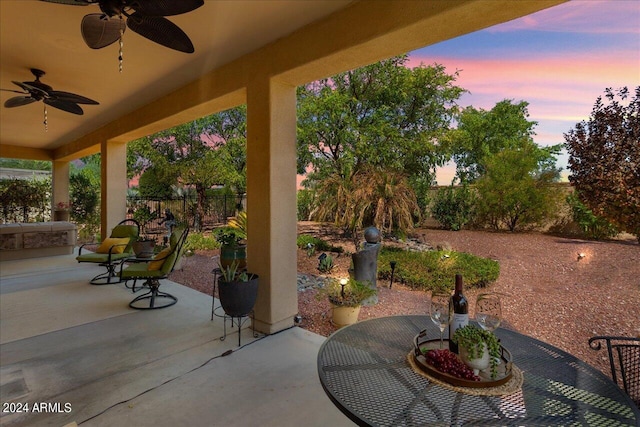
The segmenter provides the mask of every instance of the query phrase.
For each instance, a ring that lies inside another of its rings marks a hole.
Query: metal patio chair
[[[130,308],[141,309],[158,309],[168,307],[175,304],[178,301],[176,297],[168,293],[159,291],[160,283],[160,279],[166,279],[173,270],[182,254],[184,245],[189,231],[187,227],[176,227],[169,239],[169,246],[150,259],[131,258],[124,261],[122,264],[130,264],[126,269],[121,265],[119,276],[121,281],[125,281],[133,280],[134,284],[132,288],[135,293],[135,281],[140,280],[145,280],[140,289],[148,288],[148,292],[138,296],[129,303]],[[148,300],[148,305],[143,304]]]
[[[78,255],[76,258],[77,262],[96,263],[101,266],[106,267],[107,271],[96,276],[89,281],[94,285],[103,285],[119,283],[120,279],[116,271],[117,266],[125,259],[134,256],[133,248],[133,244],[138,238],[140,230],[140,225],[135,219],[125,219],[116,225],[108,238],[104,240],[94,253],[82,253],[83,249],[87,244],[80,246]]]
[[[640,337],[604,336],[595,336],[589,339],[589,345],[592,350],[601,350],[603,341],[606,345],[610,366],[612,379],[617,384],[629,395],[636,405],[640,407]]]

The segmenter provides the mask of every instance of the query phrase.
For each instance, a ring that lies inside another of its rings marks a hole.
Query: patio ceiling
[[[190,13],[168,18],[186,32],[195,46],[195,54],[181,53],[156,44],[128,29],[124,34],[124,68],[122,73],[118,73],[118,42],[99,50],[93,50],[85,45],[80,32],[80,25],[83,15],[100,12],[98,6],[74,7],[30,0],[0,1],[0,61],[2,65],[0,73],[0,88],[20,90],[11,81],[32,81],[33,77],[29,69],[33,67],[47,71],[42,81],[59,90],[80,94],[101,102],[99,106],[83,106],[84,116],[78,116],[48,107],[49,130],[45,133],[43,123],[43,106],[41,102],[11,109],[1,108],[1,143],[34,148],[55,149],[177,89],[218,67],[280,38],[307,24],[347,6],[352,0],[256,1],[252,0],[208,1],[200,8]],[[1,103],[17,94],[0,91]]]
[[[100,138],[135,137],[158,129],[158,125],[133,132],[119,134],[112,129],[123,127],[117,122],[124,120],[131,129],[131,116],[154,104],[174,102],[171,94],[188,85],[201,91],[203,78],[227,64],[260,51],[282,56],[262,56],[267,61],[287,63],[276,72],[299,72],[289,80],[295,84],[304,83],[304,79],[324,77],[323,72],[337,72],[525,15],[559,3],[564,0],[499,1],[467,0],[376,1],[328,0],[237,0],[231,1],[207,0],[203,6],[193,12],[169,18],[188,34],[196,48],[193,55],[167,49],[144,38],[128,29],[124,37],[124,71],[118,73],[118,43],[99,50],[92,50],[85,45],[80,34],[80,21],[85,14],[98,12],[98,6],[74,7],[33,0],[2,0],[0,4],[0,88],[19,89],[12,83],[33,80],[29,68],[40,68],[48,73],[41,80],[58,90],[80,94],[99,101],[99,106],[86,105],[82,117],[48,107],[48,132],[43,127],[43,104],[39,102],[15,108],[0,107],[0,150],[0,156],[34,158],[67,159],[99,151]],[[305,65],[328,60],[333,65],[305,75]],[[297,47],[307,45],[300,40],[314,41],[308,51],[277,49],[281,45]],[[15,94],[0,91],[0,102],[4,102]],[[73,144],[92,135],[96,137],[80,144]],[[355,56],[353,49],[365,45]],[[305,59],[291,59],[298,54]],[[110,132],[100,133],[111,125]],[[418,9],[421,16],[413,17]],[[186,122],[194,117],[183,117]]]

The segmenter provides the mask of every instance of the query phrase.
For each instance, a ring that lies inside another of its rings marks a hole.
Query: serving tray
[[[426,374],[439,380],[455,386],[477,388],[483,388],[496,387],[506,383],[512,378],[512,354],[505,348],[500,345],[501,355],[500,362],[497,366],[497,374],[495,378],[491,378],[490,368],[479,373],[480,381],[474,381],[456,377],[444,372],[438,370],[433,366],[427,362],[425,355],[429,350],[436,349],[440,349],[440,339],[427,339],[426,335],[426,330],[422,330],[414,339],[414,348],[413,357],[416,366]],[[448,348],[449,340],[445,338],[443,348]]]

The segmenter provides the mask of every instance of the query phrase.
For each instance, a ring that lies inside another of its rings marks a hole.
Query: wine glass
[[[479,325],[485,330],[492,332],[499,327],[502,318],[501,307],[501,300],[499,295],[494,293],[483,293],[478,295],[476,302],[476,319]]]
[[[449,306],[450,295],[442,292],[433,292],[431,297],[430,314],[431,320],[440,328],[440,349],[443,349],[443,336],[444,330],[449,324],[452,318]]]

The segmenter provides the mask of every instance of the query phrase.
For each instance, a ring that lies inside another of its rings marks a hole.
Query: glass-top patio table
[[[440,333],[428,316],[411,316],[386,317],[368,320],[340,329],[329,337],[320,348],[317,360],[319,377],[324,390],[336,406],[354,422],[363,426],[604,426],[640,426],[640,411],[626,394],[604,374],[560,349],[522,334],[499,328],[496,333],[504,347],[512,352],[514,364],[522,371],[524,378],[522,388],[506,396],[481,396],[458,392],[440,385],[415,372],[406,359],[412,350],[414,337],[424,329],[434,338],[438,338]]]

